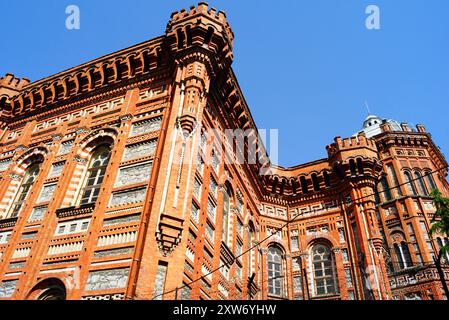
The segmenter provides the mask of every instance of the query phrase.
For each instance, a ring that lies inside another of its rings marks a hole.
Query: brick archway
[[[27,296],[25,300],[67,300],[67,292],[66,287],[63,281],[57,278],[49,278],[40,282],[36,285],[33,288]]]

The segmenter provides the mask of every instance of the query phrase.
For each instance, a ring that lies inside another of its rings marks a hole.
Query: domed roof
[[[371,114],[364,120],[363,124],[363,128],[367,128],[372,126],[379,125],[382,123],[382,119],[379,117],[375,115],[371,115]]]
[[[370,114],[364,121],[363,124],[363,129],[358,133],[365,133],[366,137],[370,138],[377,135],[381,133],[380,125],[383,123],[389,123],[393,131],[402,131],[402,129],[398,121],[395,120],[382,118],[378,116]]]

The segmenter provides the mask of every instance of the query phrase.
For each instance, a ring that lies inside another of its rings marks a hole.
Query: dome
[[[402,129],[399,122],[395,120],[382,118],[378,116],[370,114],[364,121],[362,130],[357,133],[363,133],[369,138],[373,137],[381,133],[382,132],[380,126],[383,123],[389,123],[393,131],[402,131]],[[357,135],[356,133],[354,136]]]
[[[363,128],[367,128],[373,126],[378,126],[382,123],[382,119],[379,117],[375,115],[370,115],[364,120],[363,127]]]

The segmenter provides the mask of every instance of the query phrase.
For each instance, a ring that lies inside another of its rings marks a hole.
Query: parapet
[[[197,21],[195,18],[199,16],[206,17],[222,26],[223,30],[232,46],[234,38],[234,34],[227,20],[226,15],[222,10],[217,11],[214,7],[209,8],[208,4],[205,2],[201,2],[196,6],[191,6],[189,10],[181,9],[183,10],[173,12],[167,27],[167,31],[168,30],[172,29],[173,25],[184,22],[186,20],[193,20],[196,25]]]
[[[27,86],[30,82],[30,80],[26,78],[22,78],[22,79],[16,77],[12,74],[11,73],[7,73],[6,75],[0,78],[0,95],[4,89],[7,89],[18,92],[20,91]]]
[[[372,151],[377,152],[377,148],[376,144],[374,140],[366,137],[364,133],[360,133],[356,136],[342,139],[342,138],[338,136],[334,138],[334,142],[326,147],[329,157],[333,156],[339,152],[344,151],[350,151],[356,149],[369,149]]]

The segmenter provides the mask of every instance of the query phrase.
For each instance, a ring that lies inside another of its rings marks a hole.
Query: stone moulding
[[[79,206],[75,207],[75,206],[64,208],[60,208],[56,210],[56,214],[58,218],[72,217],[73,216],[88,214],[93,212],[95,207],[95,204],[87,204]]]

